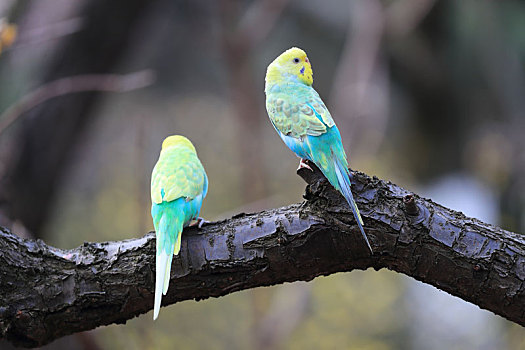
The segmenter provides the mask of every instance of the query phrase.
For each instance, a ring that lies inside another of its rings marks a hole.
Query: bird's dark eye
[[[300,59],[298,58],[294,58],[293,62],[295,63],[299,63],[300,61]]]

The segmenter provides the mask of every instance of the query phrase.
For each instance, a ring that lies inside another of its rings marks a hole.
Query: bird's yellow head
[[[277,57],[268,67],[266,75],[266,84],[282,81],[284,79],[296,79],[297,81],[309,86],[313,85],[313,73],[311,65],[305,52],[301,49],[296,47],[292,47]]]
[[[190,149],[194,152],[196,152],[195,148],[189,139],[183,136],[179,135],[171,135],[173,136],[169,136],[163,141],[162,146],[162,150],[166,149],[166,148],[174,146],[185,147]]]

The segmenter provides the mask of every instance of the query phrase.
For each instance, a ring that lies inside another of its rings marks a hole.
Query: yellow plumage
[[[295,75],[299,81],[309,86],[313,85],[313,73],[311,65],[305,52],[301,49],[296,47],[292,47],[277,57],[268,67],[266,77],[267,87],[269,82],[273,84],[286,81],[286,76],[282,76],[284,71],[288,75]],[[304,66],[304,70],[302,73],[301,70]]]
[[[178,135],[167,137],[163,142],[159,161],[156,165],[152,173],[151,192],[151,202],[159,204],[165,201],[169,202],[181,197],[194,198],[201,192],[205,181],[205,176],[200,162],[196,157],[196,150],[192,143],[183,136]],[[192,159],[197,159],[193,161],[186,161]]]

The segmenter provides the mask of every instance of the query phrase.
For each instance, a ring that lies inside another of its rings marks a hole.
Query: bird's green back
[[[164,201],[173,201],[179,198],[184,197],[191,200],[200,194],[207,192],[206,175],[204,169],[194,150],[182,145],[175,145],[164,148],[161,152],[159,159],[154,168],[152,173],[151,188],[151,195],[152,203],[160,204]]]
[[[326,132],[327,128],[335,125],[334,121],[325,105],[315,90],[311,87],[303,84],[291,82],[275,83],[267,94],[266,105],[269,117],[276,128],[283,134],[297,138],[301,138],[307,135],[314,136],[318,136]]]

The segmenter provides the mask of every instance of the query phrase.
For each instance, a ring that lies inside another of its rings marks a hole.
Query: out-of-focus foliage
[[[301,201],[305,183],[294,174],[298,162],[271,128],[264,111],[264,73],[269,62],[288,47],[299,46],[307,51],[314,69],[314,84],[338,123],[352,168],[388,179],[412,190],[446,194],[438,200],[467,212],[477,203],[486,219],[513,231],[525,232],[525,137],[525,5],[519,1],[443,1],[421,0],[289,1],[265,37],[241,56],[229,51],[236,26],[258,33],[250,24],[261,9],[252,1],[158,1],[151,12],[144,14],[130,49],[118,70],[124,72],[153,68],[159,75],[154,87],[119,95],[106,95],[95,111],[97,117],[76,147],[47,224],[46,242],[66,249],[87,241],[118,240],[141,235],[153,228],[149,214],[149,176],[165,136],[180,133],[193,140],[211,182],[201,215],[208,219],[220,219],[241,211],[254,211]],[[387,271],[357,271],[317,279],[311,282],[264,288],[198,302],[184,302],[163,309],[155,324],[149,314],[117,326],[103,327],[90,333],[103,348],[151,349],[168,348],[193,349],[260,349],[268,347],[298,349],[469,349],[525,349],[525,331],[520,327],[414,281]],[[0,112],[34,87],[36,73],[43,70],[58,39],[12,47],[0,56]],[[17,16],[21,44],[25,33],[78,15],[79,7],[68,1],[34,0]],[[15,134],[16,124],[0,138],[0,157]],[[253,97],[249,115],[239,115],[240,103]],[[258,138],[245,137],[246,127]],[[254,168],[258,177],[245,178]],[[462,192],[455,190],[460,178]],[[242,82],[241,92],[234,89]]]
[[[10,46],[12,45],[16,38],[17,33],[17,29],[16,25],[8,23],[5,19],[1,18],[0,19],[0,55],[2,52],[2,50],[6,49]]]

